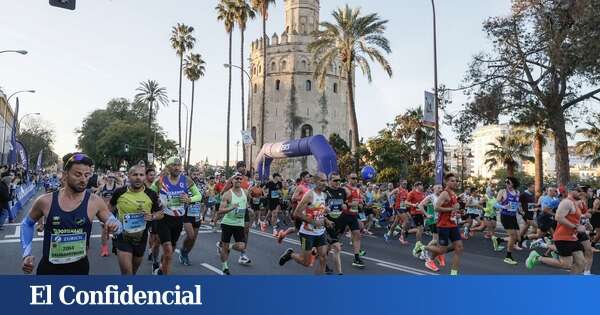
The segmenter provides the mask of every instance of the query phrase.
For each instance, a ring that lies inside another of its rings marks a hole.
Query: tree
[[[594,85],[600,78],[600,70],[596,63],[600,56],[598,41],[600,37],[597,26],[600,21],[600,0],[582,0],[576,1],[554,0],[514,0],[512,13],[508,16],[489,18],[484,24],[484,30],[493,43],[492,53],[483,53],[475,56],[466,76],[466,80],[470,88],[479,88],[491,82],[501,82],[511,110],[517,114],[525,107],[539,105],[547,115],[548,127],[554,134],[558,184],[563,185],[569,181],[569,163],[566,124],[574,107],[600,92],[598,87],[585,90],[584,87]]]
[[[40,151],[43,151],[42,155],[43,167],[54,165],[58,162],[58,155],[54,152],[55,134],[54,127],[48,122],[38,118],[29,118],[23,124],[23,128],[19,130],[18,140],[22,142],[29,155],[29,169],[35,170],[38,155]]]
[[[225,162],[226,173],[229,169],[230,153],[230,141],[231,107],[232,74],[232,47],[233,31],[235,23],[236,13],[236,3],[230,0],[221,0],[215,9],[217,12],[217,19],[223,22],[229,37],[229,44],[228,75],[229,73],[228,82],[228,100],[227,111],[226,154],[226,164]]]
[[[175,49],[177,55],[180,59],[179,84],[178,109],[178,143],[179,147],[182,147],[181,136],[181,131],[182,127],[181,120],[181,115],[182,107],[181,103],[182,95],[183,65],[183,61],[184,55],[187,51],[193,49],[196,40],[192,35],[194,28],[181,23],[177,23],[176,27],[172,27],[170,42],[173,49]]]
[[[587,139],[582,141],[577,142],[576,149],[576,153],[585,156],[586,159],[590,160],[592,166],[595,167],[600,166],[600,114],[593,114],[593,120],[588,120],[586,123],[588,127],[586,128],[577,129],[577,133],[581,135]]]
[[[189,132],[188,130],[189,137],[188,141],[187,148],[186,168],[189,168],[190,162],[190,158],[192,137],[192,133],[194,105],[195,82],[205,75],[205,62],[202,58],[200,54],[191,54],[186,57],[184,64],[184,71],[187,78],[191,81],[192,85],[191,107],[190,111],[189,124]]]
[[[256,14],[252,7],[248,4],[246,0],[236,0],[235,3],[236,6],[235,15],[236,22],[240,30],[241,42],[240,48],[241,52],[240,57],[240,61],[241,97],[241,112],[242,130],[245,130],[245,87],[244,61],[245,57],[244,48],[244,44],[245,38],[244,38],[248,20],[256,18]],[[246,157],[246,146],[242,144],[243,153],[244,161]]]
[[[265,135],[264,126],[265,117],[266,95],[266,88],[267,66],[267,43],[268,39],[266,31],[266,23],[268,19],[268,15],[269,7],[275,4],[275,0],[251,0],[251,4],[253,9],[260,14],[262,18],[263,42],[263,58],[262,67],[263,71],[262,76],[262,83],[261,106],[261,113],[260,130],[261,138],[259,148],[264,145],[264,133]]]
[[[391,50],[388,39],[384,35],[388,21],[382,19],[375,13],[362,16],[360,8],[352,8],[347,5],[343,8],[339,8],[332,13],[335,23],[325,22],[319,23],[322,29],[316,32],[315,39],[308,47],[309,51],[313,54],[313,61],[315,65],[315,78],[319,80],[319,85],[323,88],[328,74],[336,62],[341,61],[339,76],[347,78],[347,103],[350,122],[350,128],[352,132],[351,147],[352,152],[356,154],[359,144],[359,137],[354,94],[354,76],[356,67],[359,67],[368,80],[372,82],[371,69],[369,59],[382,66],[388,76],[392,77],[392,69],[388,60],[384,57],[384,53],[391,54]]]
[[[148,80],[144,82],[141,82],[139,87],[135,90],[139,92],[137,93],[134,98],[136,102],[143,103],[147,105],[149,109],[148,122],[148,129],[151,130],[153,118],[153,106],[156,105],[156,112],[162,106],[168,106],[168,99],[167,95],[166,88],[160,86],[158,82],[153,80]],[[152,132],[148,138],[148,142],[147,145],[149,149],[151,146],[153,137]]]
[[[524,160],[531,161],[534,159],[527,155],[529,151],[529,145],[520,141],[517,137],[503,135],[498,137],[497,142],[487,143],[492,148],[485,153],[486,158],[485,163],[490,169],[490,170],[498,166],[506,167],[508,176],[514,176],[515,170],[518,166],[518,160]]]

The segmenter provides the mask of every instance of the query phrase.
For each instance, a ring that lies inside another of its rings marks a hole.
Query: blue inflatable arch
[[[336,153],[323,135],[315,135],[317,136],[308,137],[297,140],[290,140],[282,142],[264,144],[256,159],[255,168],[260,176],[261,180],[268,180],[270,175],[270,165],[274,159],[280,159],[313,155],[316,159],[319,171],[329,175],[338,170]]]

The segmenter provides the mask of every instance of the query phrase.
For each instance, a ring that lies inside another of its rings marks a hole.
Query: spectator
[[[10,190],[9,186],[12,180],[12,176],[8,172],[4,172],[1,176],[0,185],[0,230],[2,230],[5,222],[8,217],[9,217],[10,213],[9,200],[10,202]]]

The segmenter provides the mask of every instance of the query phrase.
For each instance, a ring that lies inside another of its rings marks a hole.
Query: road
[[[344,275],[383,275],[387,274],[404,275],[426,275],[449,274],[449,267],[444,268],[438,273],[433,273],[425,268],[422,261],[416,259],[411,255],[412,245],[403,246],[396,240],[386,243],[382,237],[382,231],[375,231],[377,235],[364,237],[362,247],[368,252],[364,258],[366,268],[360,269],[352,267],[351,247],[346,237],[342,238],[344,252],[342,256]],[[252,260],[250,267],[237,264],[238,253],[233,252],[229,264],[232,275],[311,275],[314,271],[297,265],[292,261],[282,267],[278,265],[278,257],[288,248],[299,249],[299,243],[296,236],[288,238],[281,245],[269,234],[252,229],[247,254]],[[567,271],[540,266],[531,271],[525,268],[524,261],[529,251],[514,252],[513,256],[520,264],[513,266],[503,263],[504,253],[492,251],[491,242],[480,235],[465,241],[465,252],[461,262],[460,273],[464,275],[479,275],[554,274],[565,275]],[[220,238],[220,234],[211,232],[212,226],[203,225],[195,247],[190,254],[191,266],[183,266],[174,261],[173,274],[208,275],[220,274],[221,264],[216,252],[215,244]],[[19,237],[20,227],[18,223],[5,225],[4,231],[0,231],[0,259],[1,263],[0,274],[20,274],[21,250]],[[100,257],[100,224],[95,220],[93,227],[89,252],[91,273],[97,275],[120,274],[116,256]],[[41,254],[42,235],[38,233],[33,243],[33,252],[38,261]],[[137,274],[151,275],[151,263],[145,260]],[[600,274],[600,263],[595,263],[591,273]],[[19,221],[32,204],[30,202],[19,215]],[[408,240],[414,245],[414,239],[411,235]]]

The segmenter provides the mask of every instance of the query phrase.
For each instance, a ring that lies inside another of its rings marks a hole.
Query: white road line
[[[400,271],[416,275],[423,275],[422,273],[418,272],[416,272],[406,269],[394,266],[380,263],[377,263],[377,265],[383,267]]]
[[[379,264],[384,264],[388,267],[394,269],[403,271],[409,273],[419,275],[436,275],[438,274],[404,265],[394,263],[365,256],[363,256],[362,259],[369,261],[375,262]],[[250,230],[251,233],[265,237],[276,239],[271,234],[265,233],[260,231]],[[299,241],[293,239],[289,239],[285,238],[283,242],[296,245],[300,245]],[[345,255],[353,257],[354,255],[353,253],[342,251],[341,253]]]
[[[223,275],[223,272],[217,268],[207,263],[202,263],[201,265],[207,269],[214,272],[219,275]]]
[[[21,226],[19,225],[17,225],[15,229],[15,232],[11,235],[5,235],[4,238],[15,238],[20,237],[20,232]]]
[[[9,239],[5,240],[0,240],[0,244],[11,243],[20,243],[20,239]],[[36,242],[43,241],[43,238],[41,237],[37,237],[39,238],[34,238],[33,241]],[[95,235],[91,235],[90,238],[101,238],[101,235],[99,234]]]

